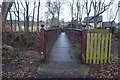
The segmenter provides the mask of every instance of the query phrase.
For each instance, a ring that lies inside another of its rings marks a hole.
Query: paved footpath
[[[53,48],[50,54],[51,54],[51,63],[52,61],[59,62],[77,62],[78,61],[75,57],[74,53],[72,52],[74,52],[73,49],[73,48],[67,36],[63,31],[58,38],[54,46],[53,47]]]
[[[62,32],[59,36],[54,45],[50,53],[51,57],[50,58],[50,62],[48,63],[40,64],[40,65],[37,70],[37,74],[38,73],[36,77],[39,78],[77,78],[81,77],[86,76],[89,70],[89,68],[85,65],[79,64],[78,62],[80,61],[75,57],[74,53],[75,55],[73,47],[68,38],[66,34],[64,33],[66,32]]]

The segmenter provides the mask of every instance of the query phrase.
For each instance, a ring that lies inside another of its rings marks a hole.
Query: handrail
[[[46,58],[50,51],[52,47],[55,42],[61,31],[61,29],[54,29],[48,30],[44,30],[43,26],[44,28],[43,24],[41,27],[42,27],[40,30],[40,42],[39,40],[40,44],[40,52],[39,50],[41,58],[41,62],[43,62],[47,59]],[[43,56],[43,57],[42,58],[42,56]]]
[[[79,47],[80,52],[79,53],[82,57],[82,61],[84,64],[85,60],[84,62],[85,58],[86,45],[87,35],[86,37],[87,33],[87,31],[84,27],[84,29],[72,29],[68,28],[70,29],[66,29],[66,33],[71,42],[75,48]]]

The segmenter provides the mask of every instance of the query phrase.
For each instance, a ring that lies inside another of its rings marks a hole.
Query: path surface
[[[78,62],[78,61],[75,57],[73,48],[67,36],[63,31],[58,38],[54,46],[53,47],[52,51],[51,52],[51,62],[55,61],[56,62]]]
[[[47,78],[45,77],[49,78],[47,77],[52,78],[78,78],[82,76],[82,77],[86,75],[87,75],[87,74],[89,70],[89,68],[85,65],[79,64],[78,62],[80,61],[75,57],[74,53],[75,55],[73,47],[69,40],[67,36],[63,31],[59,36],[54,45],[50,53],[51,57],[50,56],[50,61],[49,63],[41,64],[40,65],[37,70],[38,74],[36,77],[41,78]]]

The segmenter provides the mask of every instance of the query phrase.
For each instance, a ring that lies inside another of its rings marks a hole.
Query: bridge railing
[[[48,56],[48,54],[50,51],[55,41],[59,35],[61,31],[61,29],[56,29],[48,30],[44,30],[43,26],[44,28],[44,25],[41,25],[40,34],[40,39],[39,44],[40,42],[40,48],[39,49],[41,50],[39,50],[41,62],[44,62],[45,61],[47,56]]]
[[[65,31],[69,39],[75,48],[76,50],[76,52],[75,52],[78,58],[79,57],[83,63],[84,61],[85,63],[85,58],[86,44],[86,35],[87,31],[85,29],[81,30],[83,29],[66,29]]]
[[[67,35],[71,42],[72,42],[73,46],[76,46],[82,43],[81,42],[82,37],[81,39],[82,35],[82,30],[77,30],[71,29],[67,29],[66,32]]]
[[[46,37],[45,35],[46,39],[46,53],[47,55],[50,51],[55,42],[61,31],[61,29],[53,29],[51,30],[46,30]]]

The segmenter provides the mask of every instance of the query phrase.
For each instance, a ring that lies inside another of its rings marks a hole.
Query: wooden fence
[[[110,63],[111,46],[111,41],[112,35],[108,30],[104,29],[100,29],[88,30],[84,28],[83,30],[67,29],[66,32],[70,40],[75,48],[78,47],[80,51],[79,53],[82,57],[81,59],[82,63],[91,64],[101,64]],[[75,45],[79,45],[81,47],[79,47]]]
[[[91,64],[99,64],[110,63],[110,59],[111,47],[111,38],[112,34],[110,33],[89,33],[88,31],[87,35],[87,39],[86,54],[86,59],[85,57],[86,63]]]

